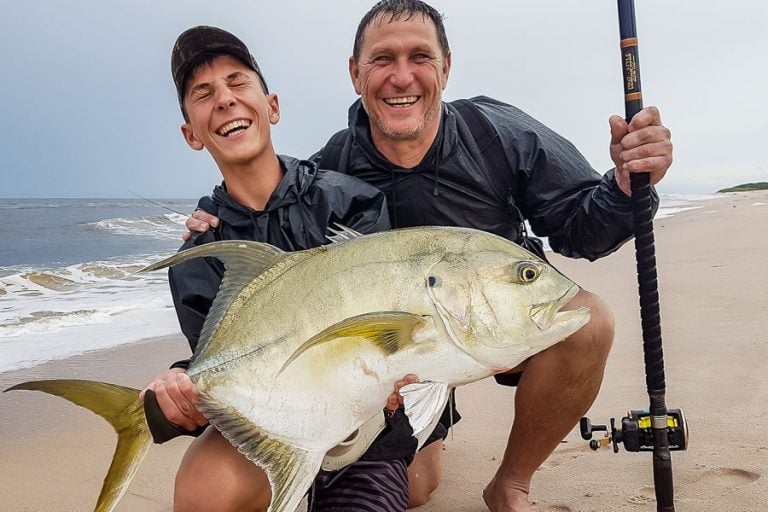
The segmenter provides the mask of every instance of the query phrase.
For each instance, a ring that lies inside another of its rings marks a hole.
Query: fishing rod
[[[591,440],[593,431],[606,431],[605,439],[590,441],[590,447],[594,449],[613,443],[614,452],[618,452],[618,444],[622,442],[627,451],[653,451],[653,473],[658,512],[674,512],[674,493],[671,454],[671,450],[686,450],[688,441],[687,426],[682,409],[667,409],[665,398],[665,381],[653,225],[653,214],[650,179],[648,173],[630,173],[637,271],[647,390],[651,404],[647,411],[632,410],[622,420],[621,428],[617,430],[614,417],[610,419],[610,434],[606,425],[592,425],[588,418],[582,418],[580,424],[582,437],[586,440]],[[628,123],[643,108],[635,14],[634,0],[618,0],[618,7],[625,103],[625,118]]]
[[[166,205],[156,201],[143,196],[132,190],[129,190],[129,192],[141,199],[146,201],[154,205],[174,213],[176,213],[186,217],[188,214],[179,211],[171,208]]]

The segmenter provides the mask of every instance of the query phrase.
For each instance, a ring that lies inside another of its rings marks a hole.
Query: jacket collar
[[[317,171],[316,165],[312,162],[301,160],[285,155],[277,155],[283,174],[282,179],[271,195],[264,210],[258,211],[242,205],[234,200],[229,194],[224,182],[213,189],[213,200],[219,207],[218,217],[229,224],[235,226],[242,224],[249,224],[253,222],[253,218],[298,202],[311,185],[315,179]]]

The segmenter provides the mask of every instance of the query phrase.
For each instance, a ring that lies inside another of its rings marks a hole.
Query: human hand
[[[186,241],[195,233],[208,231],[211,227],[216,228],[219,224],[219,219],[215,216],[201,209],[197,209],[193,213],[186,221],[185,224],[188,230],[182,235],[182,239]]]
[[[155,393],[158,404],[167,420],[176,425],[192,432],[200,426],[206,425],[208,421],[197,409],[194,405],[198,396],[195,385],[186,374],[186,370],[182,368],[173,368],[160,374],[153,379],[139,395],[140,400],[144,400],[145,391],[151,390]]]
[[[417,375],[409,374],[402,379],[395,382],[393,393],[388,398],[386,406],[387,409],[392,412],[396,411],[399,407],[403,405],[403,397],[400,395],[399,390],[406,385],[419,382]]]
[[[651,106],[643,109],[634,116],[629,124],[619,116],[611,116],[609,123],[611,132],[610,155],[614,163],[616,170],[615,176],[617,184],[626,195],[631,196],[631,191],[629,173],[636,172],[642,172],[649,173],[651,186],[657,184],[665,175],[672,162],[672,154],[671,131],[661,124],[660,114],[657,108]]]

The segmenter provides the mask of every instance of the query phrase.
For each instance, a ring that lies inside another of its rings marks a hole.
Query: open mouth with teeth
[[[244,119],[239,119],[228,123],[219,128],[216,132],[219,135],[225,137],[230,137],[238,134],[248,129],[251,124],[251,121]]]
[[[407,107],[412,105],[418,101],[420,97],[418,96],[404,96],[406,97],[386,98],[383,100],[387,105],[395,107]]]

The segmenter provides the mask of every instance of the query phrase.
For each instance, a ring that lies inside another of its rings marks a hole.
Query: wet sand
[[[668,407],[683,407],[690,426],[690,446],[688,452],[673,452],[677,512],[756,512],[766,510],[768,456],[768,266],[768,191],[726,194],[695,209],[655,222],[655,229],[665,357]],[[116,436],[102,419],[63,400],[39,393],[15,392],[0,395],[0,511],[91,511],[112,454]],[[651,454],[614,452],[607,449],[592,453],[575,428],[538,472],[530,494],[536,511],[655,512]],[[419,512],[485,511],[480,493],[498,465],[513,417],[514,390],[487,380],[459,389],[458,402],[464,418],[445,443],[445,464],[440,488]],[[581,285],[603,297],[611,305],[617,321],[617,334],[602,390],[589,414],[595,423],[606,423],[609,417],[621,418],[627,410],[647,408],[633,243],[595,263],[552,256],[552,262]],[[178,335],[92,353],[0,375],[0,389],[27,380],[45,378],[84,378],[140,387],[172,361],[186,356],[186,342]],[[180,438],[152,449],[118,509],[122,512],[171,511],[173,477],[188,440]]]

